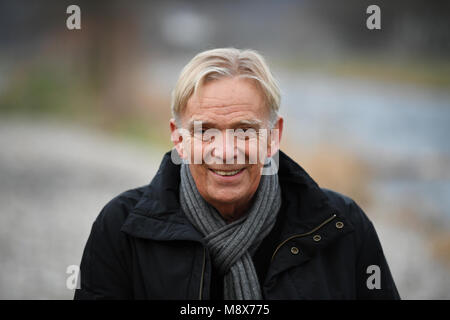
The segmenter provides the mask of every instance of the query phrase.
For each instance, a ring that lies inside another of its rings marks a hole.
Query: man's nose
[[[222,159],[224,163],[234,163],[234,159],[236,158],[236,147],[234,139],[234,135],[232,132],[228,132],[224,131],[226,132],[222,132],[222,137],[221,144],[218,148],[220,149],[216,151],[218,156]]]

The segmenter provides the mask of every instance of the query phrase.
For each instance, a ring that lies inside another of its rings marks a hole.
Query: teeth
[[[223,176],[230,176],[235,175],[241,171],[242,169],[233,171],[228,171],[212,170],[216,173]]]

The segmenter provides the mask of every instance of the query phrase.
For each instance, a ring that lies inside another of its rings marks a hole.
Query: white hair
[[[208,81],[225,77],[238,77],[247,78],[255,80],[262,91],[264,95],[267,106],[270,112],[270,124],[273,126],[277,120],[281,97],[279,88],[263,57],[259,53],[254,50],[241,50],[234,48],[219,48],[202,52],[198,54],[185,66],[181,72],[172,95],[171,109],[174,119],[179,123],[179,115],[184,109],[190,97],[197,92],[198,88]]]

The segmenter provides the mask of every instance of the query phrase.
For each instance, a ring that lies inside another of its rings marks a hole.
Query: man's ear
[[[277,153],[280,148],[280,143],[282,136],[284,119],[280,116],[279,116],[276,123],[270,133],[270,135],[268,141],[268,157],[272,157],[273,156]]]
[[[181,159],[182,158],[183,159],[184,150],[183,145],[183,137],[180,130],[177,126],[176,122],[174,118],[171,118],[170,120],[171,140],[178,153]]]

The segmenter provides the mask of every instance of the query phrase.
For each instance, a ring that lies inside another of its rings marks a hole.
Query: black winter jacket
[[[103,209],[93,224],[83,255],[80,270],[81,288],[76,290],[74,299],[210,299],[212,265],[211,258],[199,232],[193,227],[180,209],[178,197],[180,179],[179,166],[172,163],[169,152],[164,157],[157,173],[149,185],[124,192],[109,202]],[[275,244],[262,288],[264,299],[400,299],[373,225],[356,203],[347,197],[332,191],[320,188],[303,169],[286,155],[280,151],[279,179],[282,192],[282,203],[281,240]]]

